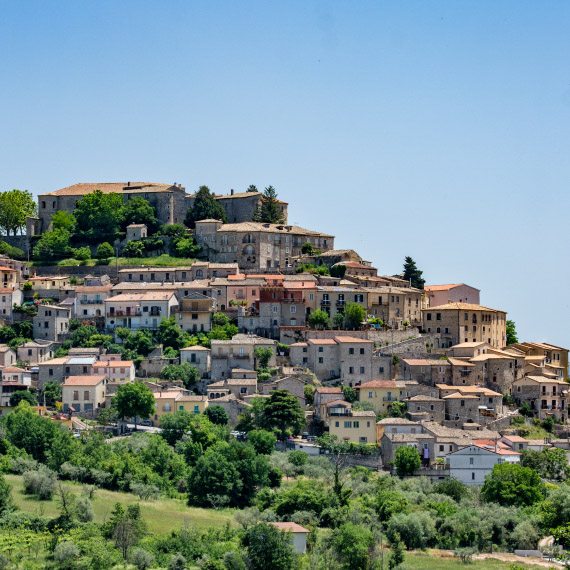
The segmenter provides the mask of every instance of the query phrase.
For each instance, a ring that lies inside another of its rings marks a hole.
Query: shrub
[[[185,570],[186,566],[186,558],[180,553],[175,553],[172,557],[168,565],[168,570]]]
[[[44,467],[42,467],[35,471],[27,471],[23,473],[24,492],[27,494],[32,494],[37,496],[41,500],[51,500],[55,489],[56,481],[56,476],[54,472]]]
[[[397,449],[394,462],[398,476],[402,477],[412,475],[421,465],[421,459],[417,448],[409,446],[402,446]]]
[[[86,247],[82,247],[74,249],[73,254],[74,258],[78,260],[87,260],[91,258],[91,252],[89,248],[89,247],[84,246]]]
[[[148,500],[155,499],[159,498],[160,494],[159,488],[154,485],[152,485],[141,483],[131,483],[130,486],[131,491],[135,494],[142,500]]]
[[[306,465],[308,460],[308,457],[306,453],[300,450],[296,450],[289,453],[289,461],[296,467],[302,467]]]
[[[141,548],[137,547],[132,550],[130,558],[131,563],[139,570],[146,570],[152,567],[154,560],[154,556],[149,552]]]
[[[102,242],[97,248],[96,255],[98,259],[106,259],[114,256],[114,250],[111,244],[107,242]]]
[[[406,546],[407,549],[422,549],[428,547],[433,540],[436,534],[434,520],[425,512],[416,512],[408,514],[396,514],[389,522],[387,528],[387,534],[390,542],[397,541],[398,536]]]
[[[122,252],[125,257],[130,257],[139,258],[144,256],[145,249],[143,241],[138,240],[134,240],[127,243]]]
[[[54,560],[60,570],[69,570],[73,569],[80,554],[78,547],[73,543],[69,541],[65,541],[58,544],[55,549],[53,555]]]
[[[85,523],[92,521],[94,517],[94,513],[93,509],[92,504],[88,497],[82,496],[77,499],[75,506],[75,512],[78,520]]]

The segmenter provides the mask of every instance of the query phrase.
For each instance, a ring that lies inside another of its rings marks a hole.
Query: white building
[[[517,452],[507,449],[498,443],[495,447],[478,445],[472,444],[451,453],[446,456],[450,476],[457,479],[465,484],[474,485],[482,485],[487,475],[491,473],[495,465],[503,463],[519,463],[521,454]]]
[[[6,288],[0,287],[0,320],[11,322],[13,319],[13,309],[14,305],[21,305],[23,300],[23,295],[22,291],[18,289]]]
[[[270,524],[274,526],[281,531],[290,534],[295,552],[299,554],[304,554],[306,550],[307,537],[310,531],[298,524],[293,522],[271,522]]]
[[[143,293],[121,294],[105,299],[105,320],[107,328],[112,329],[119,327],[125,327],[133,330],[146,329],[157,330],[162,319],[168,318],[173,315],[179,304],[174,291],[150,291]]]

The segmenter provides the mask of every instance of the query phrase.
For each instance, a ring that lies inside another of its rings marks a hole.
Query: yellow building
[[[329,432],[331,436],[335,436],[341,441],[347,441],[359,444],[377,444],[376,415],[373,411],[358,411],[345,409],[344,413],[337,415],[332,410],[329,419]]]
[[[169,390],[154,393],[156,405],[154,414],[152,418],[154,425],[160,425],[160,421],[163,416],[178,411],[185,411],[192,414],[202,414],[208,406],[208,400],[206,396],[201,396],[190,394],[185,390]]]
[[[387,413],[391,404],[396,401],[402,401],[411,396],[408,391],[406,382],[402,381],[388,380],[372,380],[355,387],[357,388],[359,397],[359,401],[363,403],[369,403],[376,414],[382,414]]]

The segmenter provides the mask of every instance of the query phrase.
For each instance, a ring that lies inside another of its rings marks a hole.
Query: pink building
[[[456,302],[474,304],[480,304],[480,290],[465,284],[445,284],[443,285],[425,285],[424,290],[428,299],[430,308]]]

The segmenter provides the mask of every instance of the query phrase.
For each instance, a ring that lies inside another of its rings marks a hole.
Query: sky
[[[337,248],[353,248],[385,274],[401,272],[404,255],[411,255],[431,284],[464,282],[481,289],[481,304],[506,310],[517,325],[520,338],[569,346],[570,300],[565,288],[570,279],[568,214],[570,203],[570,3],[565,1],[344,1],[129,1],[3,0],[0,21],[0,190],[19,188],[42,194],[77,182],[142,180],[183,184],[189,192],[206,183],[215,193],[272,185],[289,205],[289,222],[335,234]]]

